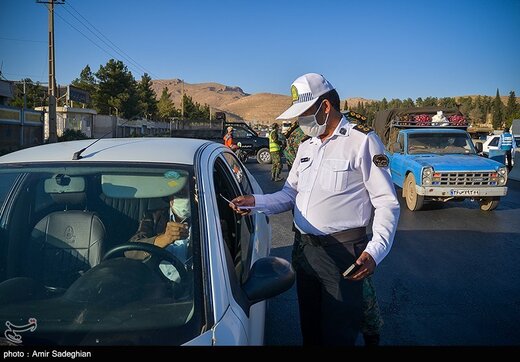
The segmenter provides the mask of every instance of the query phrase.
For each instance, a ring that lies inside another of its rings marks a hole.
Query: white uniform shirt
[[[280,213],[294,208],[294,220],[297,228],[307,234],[323,235],[369,225],[372,207],[376,208],[372,228],[373,236],[365,249],[374,259],[378,265],[388,253],[391,247],[397,226],[400,209],[391,177],[389,167],[377,167],[373,160],[374,155],[384,155],[384,147],[381,141],[373,131],[367,134],[354,129],[355,125],[348,122],[344,116],[331,136],[324,143],[317,137],[313,137],[300,145],[292,168],[282,190],[271,194],[255,195],[255,208],[269,214]]]

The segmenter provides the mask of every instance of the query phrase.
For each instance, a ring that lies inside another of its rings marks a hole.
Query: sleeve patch
[[[373,156],[373,163],[378,167],[386,167],[389,165],[389,161],[388,157],[384,154],[378,154]]]

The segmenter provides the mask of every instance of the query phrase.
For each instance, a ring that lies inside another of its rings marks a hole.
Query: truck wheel
[[[271,157],[269,149],[265,148],[263,148],[258,151],[256,156],[258,163],[263,164],[267,164],[271,163]]]
[[[487,198],[484,198],[479,201],[481,211],[491,211],[497,208],[497,207],[499,203],[499,198],[497,197],[491,197]]]
[[[404,190],[406,203],[409,210],[413,211],[417,211],[421,209],[423,205],[424,201],[424,195],[418,195],[416,191],[416,184],[414,175],[410,172],[405,179]]]

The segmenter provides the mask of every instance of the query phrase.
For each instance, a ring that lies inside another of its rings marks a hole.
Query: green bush
[[[83,133],[79,130],[66,129],[63,134],[62,136],[58,137],[58,142],[70,141],[75,140],[79,140],[88,139],[88,137]]]

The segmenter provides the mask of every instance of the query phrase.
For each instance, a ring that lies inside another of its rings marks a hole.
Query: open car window
[[[203,324],[201,272],[198,220],[198,206],[196,201],[192,166],[174,165],[111,164],[106,162],[84,166],[37,164],[26,166],[0,166],[1,193],[0,198],[2,226],[0,232],[0,325],[25,325],[34,320],[38,324],[35,330],[21,336],[23,345],[37,344],[54,345],[182,344],[199,335]],[[154,246],[155,238],[163,234],[169,221],[184,225],[182,237],[161,248]]]

